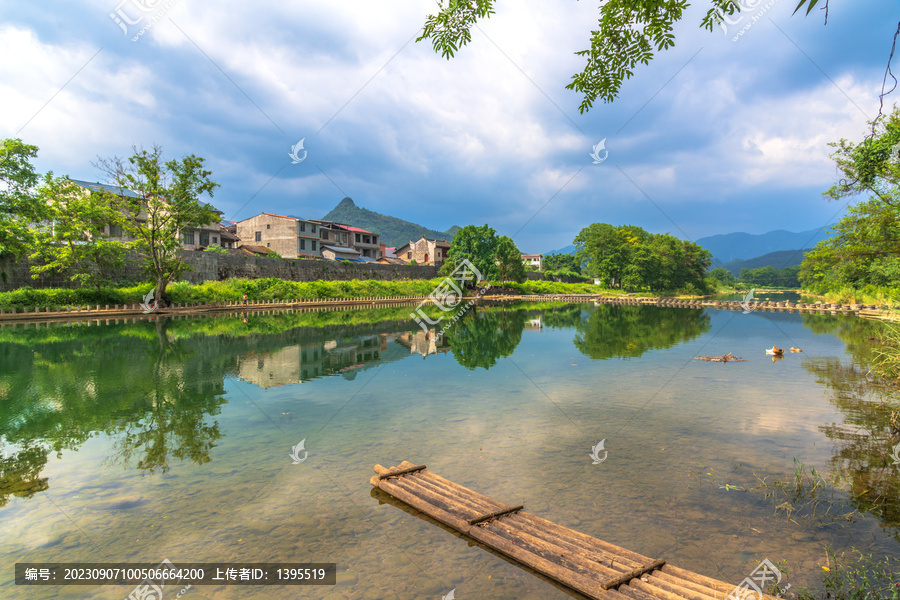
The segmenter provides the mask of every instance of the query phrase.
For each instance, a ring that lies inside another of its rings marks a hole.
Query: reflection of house
[[[425,357],[431,354],[447,352],[451,350],[450,346],[442,336],[437,342],[434,332],[425,332],[420,330],[413,333],[404,333],[397,336],[397,342],[410,350],[410,353],[417,353]]]
[[[205,225],[187,227],[181,233],[181,244],[183,249],[188,250],[203,249],[211,245],[221,245],[222,228],[217,220]],[[70,179],[71,182],[84,189],[89,193],[110,194],[124,198],[129,198],[134,200],[141,199],[140,195],[129,189],[92,182]],[[132,242],[136,239],[126,234],[120,224],[104,224],[101,232],[111,241],[126,242]],[[146,222],[148,215],[143,208],[141,213],[137,215],[137,221]],[[222,213],[210,205],[205,204],[221,217]],[[147,204],[142,204],[146,208]]]
[[[527,330],[538,330],[542,329],[542,316],[537,316],[537,317],[527,320],[524,328]]]
[[[522,254],[521,257],[525,266],[534,266],[538,271],[542,270],[542,254]]]
[[[295,384],[322,375],[322,360],[323,352],[321,344],[309,344],[287,346],[271,352],[251,353],[238,358],[238,377],[243,380],[266,389],[279,386]]]
[[[316,258],[321,256],[321,249],[319,245],[319,226],[317,222],[303,219],[297,217],[264,212],[237,223],[236,228],[242,246],[255,246],[268,248],[286,258]]]
[[[419,265],[434,265],[438,266],[442,264],[446,258],[450,245],[446,240],[431,240],[423,237],[419,240],[414,242],[412,241],[403,246],[396,248],[396,256],[408,263],[414,261]]]

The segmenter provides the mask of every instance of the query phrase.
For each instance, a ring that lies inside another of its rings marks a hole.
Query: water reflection
[[[706,311],[691,309],[676,309],[660,307],[600,304],[583,319],[574,320],[576,334],[574,343],[580,352],[593,359],[636,358],[651,350],[667,348],[695,338],[711,329],[710,318]]]

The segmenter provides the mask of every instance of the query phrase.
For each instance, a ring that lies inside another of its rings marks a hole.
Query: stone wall
[[[300,282],[319,280],[382,280],[429,279],[438,277],[438,268],[433,266],[385,265],[374,263],[348,263],[320,260],[284,259],[195,251],[184,251],[185,262],[193,269],[184,273],[181,279],[194,283],[212,280],[223,280],[236,277],[253,278],[273,277]],[[49,274],[36,279],[31,278],[28,260],[12,261],[0,261],[0,291],[9,291],[26,285],[35,288],[74,288],[79,286],[70,282],[64,274]],[[131,258],[113,279],[121,283],[138,283],[147,280],[142,274],[142,266],[138,260]]]

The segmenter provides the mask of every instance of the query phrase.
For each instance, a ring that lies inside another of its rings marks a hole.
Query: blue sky
[[[581,228],[593,222],[626,223],[691,239],[736,231],[807,230],[833,223],[843,207],[820,196],[836,178],[828,141],[861,140],[877,111],[882,79],[900,9],[893,0],[832,0],[827,26],[822,12],[791,16],[797,0],[778,0],[735,42],[731,37],[772,1],[748,0],[745,22],[710,33],[699,26],[706,4],[696,2],[678,27],[676,46],[637,71],[616,101],[579,115],[580,95],[563,88],[583,64],[573,53],[586,47],[598,13],[596,2],[499,0],[495,15],[474,31],[472,43],[449,62],[434,53],[429,43],[413,41],[434,3],[399,0],[384,2],[151,0],[0,1],[0,46],[6,59],[0,65],[0,137],[18,137],[39,147],[38,169],[97,181],[96,157],[128,156],[132,146],[161,145],[170,158],[192,153],[206,158],[218,184],[213,204],[237,221],[263,211],[320,218],[346,195],[363,207],[442,230],[454,225],[490,223],[500,234],[512,235],[523,252],[544,252],[568,245]],[[604,137],[609,156],[602,164],[592,165],[591,148]],[[307,158],[295,165],[287,154],[302,137]],[[109,15],[117,12],[139,22],[122,30]],[[134,42],[132,38],[153,16],[157,20]]]

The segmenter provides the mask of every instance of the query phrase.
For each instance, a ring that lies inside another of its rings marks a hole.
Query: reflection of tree
[[[844,366],[838,359],[812,359],[803,361],[804,368],[816,376],[817,382],[829,390],[829,400],[845,415],[843,423],[820,427],[821,431],[836,444],[836,451],[830,462],[836,475],[851,482],[851,501],[858,510],[868,512],[877,517],[883,526],[894,529],[894,537],[900,540],[900,465],[895,465],[891,455],[893,447],[900,443],[900,391],[895,387],[867,380],[867,368],[853,364]]]
[[[45,448],[38,446],[25,448],[10,457],[0,457],[0,507],[6,505],[10,496],[29,498],[38,492],[46,490],[49,486],[47,478],[41,478],[40,473],[47,462],[47,452]]]
[[[649,350],[672,347],[677,344],[694,338],[708,331],[711,326],[709,316],[702,311],[643,306],[632,306],[601,304],[589,313],[586,319],[580,319],[575,322],[576,333],[574,344],[582,353],[593,359],[626,358],[639,357]]]
[[[444,336],[449,343],[453,354],[459,364],[473,370],[477,367],[488,369],[496,364],[497,359],[511,355],[520,342],[528,315],[525,310],[507,311],[493,311],[477,312],[471,309],[448,329]]]

